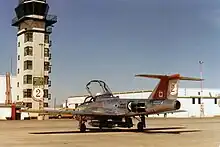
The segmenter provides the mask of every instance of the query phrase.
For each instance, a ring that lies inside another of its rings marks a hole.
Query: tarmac
[[[141,133],[136,131],[136,126],[131,129],[125,129],[110,131],[105,129],[103,133],[94,129],[89,132],[85,133],[80,133],[78,130],[78,125],[77,121],[73,120],[42,120],[6,121],[0,121],[0,147],[69,147],[220,147],[220,118],[196,118],[182,119],[160,118],[148,118],[147,121],[148,129]]]

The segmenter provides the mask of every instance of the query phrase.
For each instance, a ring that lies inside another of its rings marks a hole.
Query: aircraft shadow
[[[182,130],[183,129],[186,127],[167,127],[165,128],[147,128],[143,130],[145,131],[141,132],[138,132],[137,129],[102,129],[102,130],[94,128],[87,128],[88,131],[87,131],[83,134],[88,133],[95,133],[118,132],[126,132],[143,133],[157,133],[174,134],[178,134],[186,132],[198,132],[202,130]],[[46,132],[33,132],[28,134],[72,134],[81,133],[83,132],[77,131],[55,131],[49,132],[50,131]],[[170,130],[173,129],[175,130]],[[181,130],[177,130],[180,129],[181,129]]]

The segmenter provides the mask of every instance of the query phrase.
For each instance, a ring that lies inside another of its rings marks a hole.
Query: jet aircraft
[[[86,86],[87,89],[90,95],[85,98],[84,102],[77,107],[75,111],[71,112],[76,116],[76,118],[79,122],[79,128],[81,132],[86,132],[86,122],[93,127],[98,127],[99,129],[106,128],[122,127],[126,128],[130,128],[134,126],[132,119],[132,117],[139,119],[139,123],[137,125],[137,130],[141,132],[146,128],[146,124],[145,117],[147,115],[166,113],[178,112],[181,106],[181,104],[177,99],[178,94],[179,80],[184,80],[199,81],[204,80],[199,78],[185,77],[180,76],[180,74],[166,75],[139,74],[134,76],[139,77],[143,77],[150,78],[159,79],[159,82],[151,94],[148,98],[144,99],[119,98],[118,96],[114,96],[109,88],[105,82],[101,80],[91,80]],[[103,92],[96,94],[92,93],[90,85],[94,84],[94,83],[98,84]]]
[[[180,110],[182,104],[177,100],[178,94],[179,80],[201,81],[204,79],[189,77],[184,77],[179,75],[181,74],[165,75],[143,74],[139,74],[134,77],[144,77],[148,78],[159,79],[159,83],[158,83],[149,97],[145,99],[141,99],[121,98],[118,96],[114,96],[108,86],[104,81],[100,80],[92,80],[85,86],[89,94],[85,99],[74,111],[66,110],[65,111],[59,110],[44,110],[41,112],[52,113],[66,113],[64,114],[70,113],[74,115],[77,121],[79,121],[79,128],[81,132],[86,132],[86,123],[93,127],[98,127],[99,129],[108,128],[121,127],[126,128],[130,128],[134,126],[132,119],[133,118],[139,119],[139,123],[137,125],[137,130],[142,132],[146,126],[145,116],[156,114],[160,114],[181,112],[185,112],[185,110]],[[102,91],[98,93],[93,93],[91,85],[97,84]],[[21,110],[24,112],[36,112],[38,111],[26,110]]]

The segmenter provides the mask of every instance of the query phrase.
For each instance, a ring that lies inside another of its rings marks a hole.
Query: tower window
[[[18,55],[18,60],[20,60],[20,55]]]
[[[28,56],[26,55],[32,56],[33,54],[33,47],[29,46],[28,46],[24,48],[24,56]]]
[[[20,42],[18,42],[18,47],[20,47]]]
[[[45,57],[49,57],[49,48],[45,48],[44,51],[44,55]]]
[[[51,100],[51,94],[48,94],[48,100]]]
[[[49,64],[51,63],[47,62],[44,62],[44,70],[47,71],[49,70]]]
[[[26,84],[32,84],[32,75],[24,75],[23,79],[23,83]]]
[[[48,85],[49,77],[50,76],[44,76],[44,84],[47,85]]]
[[[32,96],[32,89],[24,89],[23,92],[23,97],[26,98],[31,98]]]
[[[19,95],[17,95],[17,102],[19,99]]]
[[[49,106],[48,103],[44,103],[44,107],[48,107]]]
[[[17,87],[19,87],[19,82],[17,82]]]
[[[32,108],[32,103],[25,103],[25,106],[29,108]]]
[[[47,43],[49,43],[49,35],[47,34],[45,34],[44,42]]]
[[[24,70],[28,70],[26,69],[31,70],[32,70],[32,61],[30,60],[26,60],[28,61],[24,61]]]
[[[44,77],[33,77],[33,85],[36,86],[43,85],[44,83],[43,84],[44,80]]]
[[[24,42],[33,42],[33,32],[27,32],[26,31],[25,36]]]
[[[48,89],[44,89],[44,98],[48,98]]]
[[[19,69],[18,67],[17,72],[19,75]]]

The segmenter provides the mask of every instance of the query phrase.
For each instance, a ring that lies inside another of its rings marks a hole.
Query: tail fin
[[[170,75],[154,75],[144,74],[140,74],[138,75],[134,75],[137,77],[145,77],[149,78],[160,79],[159,83],[157,85],[149,97],[149,99],[176,99],[178,96],[179,80],[184,80],[197,81],[201,81],[204,79],[188,77],[183,77],[179,75],[181,74],[175,74],[168,76]]]

